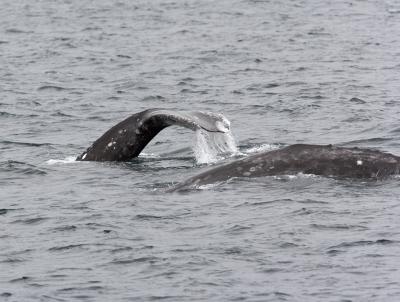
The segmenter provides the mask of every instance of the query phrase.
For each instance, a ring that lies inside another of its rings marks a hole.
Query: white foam
[[[274,179],[281,180],[285,180],[302,179],[315,178],[319,178],[319,176],[314,174],[307,174],[300,172],[295,174],[281,175],[273,176]]]
[[[67,164],[76,162],[76,157],[74,156],[70,156],[63,159],[50,159],[46,161],[46,164],[50,165],[59,164]]]
[[[160,155],[159,155],[152,153],[147,153],[143,152],[141,153],[140,153],[139,157],[144,158],[152,159],[153,158],[160,158]]]
[[[201,185],[197,187],[196,188],[200,190],[209,190],[214,188],[220,185],[220,183],[211,183],[213,184],[209,184]]]
[[[265,151],[270,151],[275,150],[280,148],[280,146],[276,144],[261,144],[263,145],[253,147],[248,149],[244,151],[243,152],[247,154],[258,153]]]
[[[212,163],[220,160],[224,158],[238,153],[238,149],[235,142],[233,136],[230,131],[224,133],[216,132],[208,132],[202,129],[196,130],[193,148],[197,163],[201,164],[208,163]]]

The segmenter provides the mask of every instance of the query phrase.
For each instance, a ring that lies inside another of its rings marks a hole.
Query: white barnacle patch
[[[256,167],[252,167],[248,170],[251,172],[255,172],[256,171]]]
[[[244,172],[243,175],[244,176],[248,177],[249,176],[252,174],[249,172]]]
[[[111,148],[112,146],[116,144],[116,142],[114,141],[112,141],[107,144],[107,148]]]
[[[356,164],[359,166],[361,166],[363,164],[362,160],[357,160]]]

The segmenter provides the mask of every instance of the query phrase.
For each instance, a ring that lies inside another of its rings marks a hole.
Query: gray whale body
[[[204,185],[221,182],[237,177],[257,177],[277,175],[288,175],[301,173],[318,175],[330,177],[366,179],[381,179],[400,173],[400,157],[376,150],[340,147],[331,145],[319,145],[295,144],[280,149],[257,154],[212,168],[192,177],[168,190],[169,191],[176,191],[194,188]],[[77,161],[127,161],[138,156],[143,149],[161,130],[172,125],[177,125],[195,130],[200,128],[210,132],[227,132],[229,128],[229,121],[225,119],[223,115],[198,111],[190,112],[177,112],[170,110],[153,108],[134,114],[111,128],[92,144],[87,150],[77,157]]]
[[[134,114],[111,128],[99,138],[84,152],[75,159],[78,161],[127,161],[137,157],[144,148],[161,130],[172,125],[176,125],[188,128],[192,130],[203,129],[209,132],[227,132],[229,129],[229,122],[223,115],[198,111],[190,112],[175,112],[171,110],[154,108]]]
[[[279,175],[291,175],[300,173],[317,175],[331,177],[365,179],[383,179],[393,175],[399,174],[400,168],[400,157],[387,153],[375,150],[356,148],[347,148],[330,145],[318,145],[296,144],[276,150],[260,153],[213,168],[194,176],[170,189],[169,191],[177,191],[195,188],[200,186],[214,183],[223,182],[235,177],[257,177]]]

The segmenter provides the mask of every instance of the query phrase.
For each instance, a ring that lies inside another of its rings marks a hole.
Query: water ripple
[[[353,247],[358,247],[376,245],[388,245],[397,244],[400,242],[386,239],[379,239],[375,241],[365,240],[364,240],[349,242],[344,242],[338,245],[332,246],[328,249],[350,248]]]
[[[337,224],[333,224],[329,225],[325,224],[311,224],[310,226],[316,229],[321,230],[367,230],[368,228],[364,226],[359,225],[355,225]]]
[[[142,257],[127,259],[116,259],[112,261],[111,260],[111,264],[123,265],[137,263],[148,263],[153,264],[157,262],[164,260],[162,259],[157,257],[151,256],[149,257]]]
[[[20,224],[31,225],[39,224],[44,222],[50,218],[44,217],[36,217],[36,218],[18,219],[11,222],[12,223]]]

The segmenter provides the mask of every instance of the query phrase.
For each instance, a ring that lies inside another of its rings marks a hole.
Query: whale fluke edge
[[[160,131],[169,126],[173,125],[177,125],[188,128],[192,130],[203,129],[209,132],[225,132],[229,131],[229,122],[223,115],[199,111],[187,112],[176,112],[166,109],[153,108],[134,114],[111,128],[99,138],[84,152],[75,159],[78,161],[127,161],[137,157],[144,148]]]

